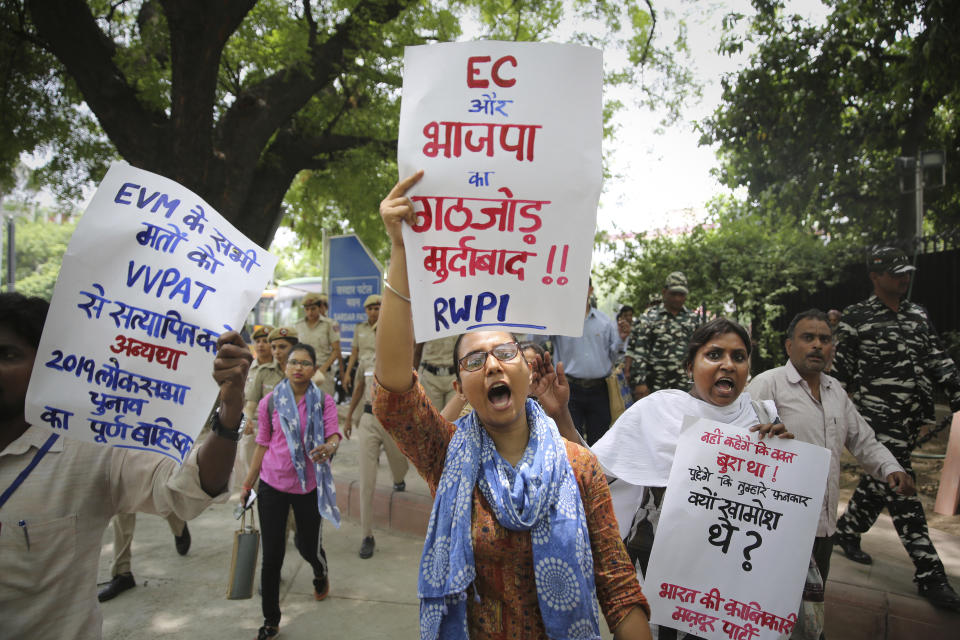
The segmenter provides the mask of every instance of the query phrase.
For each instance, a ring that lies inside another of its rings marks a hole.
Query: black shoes
[[[375,542],[373,536],[369,536],[363,538],[361,546],[359,553],[360,558],[365,559],[369,559],[373,555],[375,547]]]
[[[187,554],[191,545],[191,537],[186,521],[180,536],[175,536],[175,546],[179,555],[183,556]]]
[[[860,548],[860,538],[849,539],[838,535],[835,538],[835,543],[850,560],[861,564],[870,565],[873,561],[871,556]]]
[[[113,577],[98,593],[98,602],[105,602],[114,598],[121,593],[136,586],[134,578],[131,572],[126,572]]]
[[[314,597],[316,601],[322,601],[327,597],[329,590],[329,580],[327,575],[318,578],[314,578],[313,582],[314,588]]]
[[[404,480],[401,480],[401,481],[393,484],[393,490],[397,492],[404,492],[406,487],[405,482]]]
[[[925,583],[918,584],[918,591],[919,595],[925,598],[933,605],[938,608],[949,610],[956,612],[960,612],[960,597],[947,582],[945,578]]]
[[[268,626],[264,625],[259,628],[257,638],[256,640],[267,640],[278,636],[278,627]]]

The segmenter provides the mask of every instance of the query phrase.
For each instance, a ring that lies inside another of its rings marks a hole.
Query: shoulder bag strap
[[[29,464],[21,472],[14,480],[12,484],[0,495],[0,507],[1,509],[10,497],[21,485],[47,453],[59,436],[54,432],[41,447]]]

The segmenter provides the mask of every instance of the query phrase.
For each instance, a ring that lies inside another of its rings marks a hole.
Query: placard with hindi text
[[[796,621],[826,484],[830,457],[828,449],[790,439],[768,438],[762,439],[746,429],[700,419],[684,429],[679,438],[643,589],[653,611],[651,622],[713,640],[763,640],[789,636]]]
[[[409,193],[417,214],[415,225],[403,227],[415,333],[418,342],[477,329],[501,329],[518,332],[580,336],[583,328],[582,309],[586,298],[601,181],[602,93],[602,55],[598,49],[566,44],[483,41],[426,45],[406,48],[398,154],[401,177],[424,169],[424,177]]]
[[[219,335],[226,331],[240,328],[273,272],[277,259],[245,237],[199,196],[167,178],[118,162],[111,166],[78,224],[64,257],[34,365],[26,402],[26,420],[72,438],[104,445],[152,451],[183,463],[219,393],[211,372]]]

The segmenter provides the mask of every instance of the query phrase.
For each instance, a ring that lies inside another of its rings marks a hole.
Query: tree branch
[[[304,17],[309,29],[308,36],[308,44],[311,49],[317,45],[317,35],[318,33],[317,24],[313,16],[310,0],[302,0],[302,4],[304,12]]]
[[[344,59],[346,51],[362,48],[366,40],[378,37],[370,25],[382,25],[394,19],[401,11],[415,4],[418,0],[361,0],[327,40],[312,47],[310,68],[290,68],[282,69],[246,89],[237,99],[222,119],[219,129],[220,146],[231,155],[248,158],[257,157],[276,131],[290,121],[293,115],[307,103],[314,94],[329,83],[349,65]]]
[[[644,45],[644,50],[639,62],[638,66],[642,66],[646,64],[649,54],[656,27],[657,19],[656,13],[651,0],[644,0],[647,6],[651,17],[651,25],[647,39]]]
[[[174,137],[169,141],[173,158],[196,158],[189,186],[209,183],[213,150],[214,107],[221,55],[226,42],[255,4],[257,0],[161,0],[169,27],[171,50],[171,120]]]
[[[44,47],[55,55],[75,81],[88,105],[121,155],[133,164],[144,167],[153,166],[158,156],[163,154],[163,143],[168,122],[165,114],[149,109],[138,100],[135,88],[131,86],[113,60],[117,50],[116,44],[101,31],[87,4],[81,0],[63,0],[53,3],[42,0],[25,0],[39,37],[45,42]]]
[[[262,246],[268,246],[281,221],[280,206],[291,182],[299,171],[306,169],[323,169],[330,160],[338,154],[366,144],[382,145],[388,151],[396,152],[396,141],[385,141],[359,136],[348,136],[329,134],[318,136],[306,136],[294,129],[284,129],[277,134],[254,172],[251,182],[254,186],[237,207],[238,214],[234,221],[240,231]]]

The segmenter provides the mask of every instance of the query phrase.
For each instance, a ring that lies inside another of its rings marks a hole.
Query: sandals
[[[264,625],[259,628],[258,633],[257,640],[267,640],[271,638],[276,638],[279,632],[277,627],[272,627]]]

